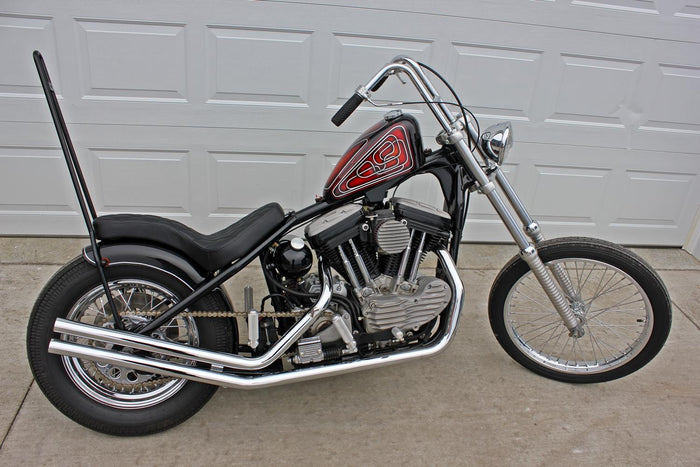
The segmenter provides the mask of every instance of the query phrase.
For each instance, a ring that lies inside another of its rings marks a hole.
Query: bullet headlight
[[[495,162],[499,165],[503,163],[508,152],[512,144],[512,128],[510,122],[500,122],[485,129],[480,138],[480,145],[485,155]]]

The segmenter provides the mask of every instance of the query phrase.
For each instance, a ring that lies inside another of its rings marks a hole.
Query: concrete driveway
[[[96,433],[74,423],[52,407],[34,383],[25,356],[25,327],[34,299],[48,278],[86,243],[84,239],[0,239],[0,382],[0,465],[287,465],[689,465],[700,464],[700,262],[679,249],[635,249],[656,267],[668,286],[674,305],[673,327],[666,345],[658,357],[639,372],[610,383],[578,386],[551,381],[525,370],[509,358],[491,334],[486,309],[489,288],[500,267],[516,252],[513,245],[464,245],[459,264],[468,295],[454,343],[436,358],[326,379],[249,392],[221,389],[206,407],[187,422],[166,432],[141,438],[117,438]],[[256,269],[251,266],[244,277],[256,278]],[[230,285],[240,292],[241,280]]]

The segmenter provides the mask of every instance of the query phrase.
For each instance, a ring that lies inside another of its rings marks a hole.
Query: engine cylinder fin
[[[377,256],[372,247],[362,242],[358,243],[358,249],[361,258],[370,274],[371,277],[374,278],[379,275],[379,271],[377,265]]]
[[[401,260],[402,255],[398,254],[392,255],[380,255],[378,262],[378,267],[384,274],[388,276],[393,277],[397,276]]]

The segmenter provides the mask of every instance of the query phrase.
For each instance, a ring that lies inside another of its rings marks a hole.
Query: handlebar
[[[398,56],[385,66],[371,79],[364,86],[360,86],[331,119],[336,126],[340,126],[364,100],[370,98],[370,93],[378,90],[390,75],[402,72],[407,75],[444,130],[450,131],[455,120],[448,108],[442,101],[439,95],[422,70],[418,63],[408,57]]]
[[[364,86],[360,86],[350,98],[340,109],[332,119],[336,125],[342,124],[353,111],[366,99],[370,99],[370,92],[376,91],[386,80],[389,75],[400,73],[405,73],[443,129],[440,135],[444,135],[445,142],[439,144],[450,144],[459,155],[463,166],[474,179],[479,189],[487,196],[516,241],[524,251],[531,246],[518,228],[511,212],[505,204],[496,188],[494,183],[475,157],[469,144],[470,137],[475,141],[479,140],[480,136],[477,129],[465,118],[463,125],[459,120],[459,116],[454,116],[451,112],[448,104],[444,102],[424,72],[421,65],[417,62],[407,57],[399,56],[380,70]],[[480,146],[476,144],[475,151],[489,165],[490,160]]]

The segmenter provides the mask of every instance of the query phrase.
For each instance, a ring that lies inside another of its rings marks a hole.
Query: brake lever
[[[395,107],[405,105],[407,104],[404,102],[390,102],[381,104],[374,101],[371,97],[364,98],[368,103],[374,107],[380,108],[385,107]]]

